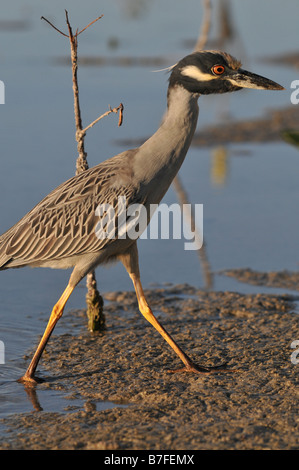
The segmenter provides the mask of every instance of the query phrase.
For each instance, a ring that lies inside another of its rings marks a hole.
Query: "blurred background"
[[[103,120],[88,132],[85,142],[89,165],[94,165],[126,149],[138,145],[156,130],[165,110],[168,73],[154,71],[171,65],[194,50],[201,31],[204,18],[204,2],[198,0],[87,0],[83,3],[73,0],[42,2],[35,0],[2,1],[0,24],[0,79],[5,83],[5,104],[1,106],[0,233],[4,232],[54,188],[74,174],[77,156],[68,40],[39,18],[43,16],[67,33],[64,8],[68,10],[73,30],[81,29],[98,16],[104,14],[103,18],[79,36],[79,70],[78,75],[83,126],[87,125],[111,106],[118,106],[121,101],[125,106],[123,127],[117,128],[118,117],[112,115]],[[298,79],[299,48],[298,27],[299,4],[297,0],[262,2],[258,0],[212,0],[211,21],[207,48],[225,50],[241,60],[244,68],[274,80],[285,87],[283,92],[246,90],[229,95],[201,97],[198,133],[178,176],[191,204],[202,203],[204,210],[204,261],[201,253],[184,250],[184,240],[139,240],[141,278],[145,287],[187,283],[199,288],[207,288],[206,269],[212,274],[212,289],[257,292],[266,288],[242,283],[219,272],[226,269],[245,268],[263,272],[288,270],[298,271],[299,150],[281,138],[281,131],[291,128],[298,129],[299,106],[291,105],[291,81]],[[67,283],[70,272],[24,268],[0,273],[1,319],[0,338],[6,344],[6,363],[21,357],[42,331],[51,310]],[[122,266],[118,264],[107,269],[97,268],[96,275],[100,292],[132,290],[131,282]],[[83,281],[69,300],[66,310],[85,308],[85,284]],[[176,189],[172,186],[163,201],[171,204],[179,201]]]

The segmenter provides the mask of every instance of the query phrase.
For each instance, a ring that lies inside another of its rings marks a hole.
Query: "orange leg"
[[[182,350],[159,322],[154,315],[146,300],[140,279],[137,244],[135,242],[125,254],[119,255],[119,258],[125,267],[129,275],[133,282],[138,302],[139,309],[142,314],[163,337],[178,356],[184,364],[184,368],[179,369],[171,372],[182,371],[206,374],[211,374],[225,369],[225,364],[214,367],[210,367],[200,366],[194,363]]]
[[[61,317],[66,303],[74,289],[75,288],[68,285],[60,298],[56,304],[53,309],[46,328],[44,333],[35,353],[27,370],[23,377],[21,377],[18,381],[30,384],[31,383],[33,384],[39,381],[34,376],[39,361],[49,339],[54,329],[56,324]]]
[[[133,282],[136,293],[140,311],[142,314],[162,336],[167,342],[183,362],[185,367],[171,371],[172,372],[178,372],[182,371],[205,374],[211,374],[224,369],[224,365],[213,367],[207,367],[196,365],[182,350],[159,322],[154,315],[146,300],[141,283],[140,278],[135,276],[134,274],[129,274]]]

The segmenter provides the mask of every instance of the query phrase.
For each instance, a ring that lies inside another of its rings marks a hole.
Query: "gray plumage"
[[[26,266],[36,267],[67,268],[77,266],[72,278],[72,284],[76,284],[96,265],[113,259],[119,254],[123,253],[132,240],[98,239],[95,228],[98,223],[98,218],[95,213],[99,204],[109,204],[117,210],[118,196],[125,196],[127,206],[138,203],[149,209],[150,204],[158,204],[171,184],[185,157],[195,130],[198,112],[197,98],[190,99],[190,94],[181,87],[175,89],[169,100],[168,112],[159,130],[139,148],[126,151],[74,177],[57,187],[16,224],[0,237],[0,269],[16,268]],[[178,127],[183,132],[177,133]]]
[[[104,202],[116,207],[118,195],[125,195],[129,203],[137,200],[138,185],[131,184],[132,176],[130,169],[130,163],[136,151],[128,151],[87,170],[60,185],[49,194],[16,224],[0,237],[0,263],[1,269],[16,268],[24,266],[60,268],[69,268],[76,265],[86,253],[99,255],[100,251],[109,245],[113,240],[105,239],[101,240],[94,234],[98,219],[95,213],[98,205]],[[121,182],[119,176],[120,171],[122,175]]]
[[[154,326],[182,360],[187,372],[210,373],[219,369],[198,366],[183,352],[154,316],[145,298],[140,279],[136,240],[128,238],[100,238],[96,233],[99,222],[97,207],[102,204],[109,204],[114,210],[116,219],[120,210],[118,206],[119,197],[125,197],[126,209],[133,204],[142,204],[147,210],[147,223],[149,222],[150,206],[160,202],[180,168],[188,151],[196,128],[198,116],[198,99],[201,94],[222,93],[240,90],[241,88],[274,89],[278,90],[284,88],[274,82],[241,69],[241,63],[228,54],[217,51],[206,51],[190,54],[172,67],[167,95],[167,112],[161,125],[154,135],[138,148],[126,151],[74,177],[57,187],[17,223],[0,237],[0,270],[25,266],[59,268],[74,268],[67,287],[52,311],[46,330],[29,366],[21,380],[25,382],[35,382],[35,372],[39,359],[73,289],[84,276],[99,264],[118,259],[124,264],[134,284],[141,314]]]

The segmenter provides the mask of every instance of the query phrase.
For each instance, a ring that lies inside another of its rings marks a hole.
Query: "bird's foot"
[[[215,366],[201,366],[196,364],[192,362],[189,363],[189,364],[184,367],[177,369],[167,371],[171,373],[181,372],[185,372],[192,373],[207,375],[222,372],[232,372],[236,370],[232,369],[227,369],[227,363],[225,363]]]
[[[43,381],[45,380],[35,376],[31,376],[25,373],[21,378],[16,381],[25,385],[25,386],[32,387],[40,383],[45,382]]]

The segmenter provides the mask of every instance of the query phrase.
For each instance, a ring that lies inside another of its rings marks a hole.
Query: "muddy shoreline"
[[[85,407],[64,413],[37,411],[11,416],[0,421],[0,425],[6,429],[5,436],[0,445],[1,449],[106,449],[124,450],[277,449],[297,449],[299,443],[298,422],[298,365],[291,362],[291,342],[299,338],[299,318],[291,295],[245,295],[227,292],[205,292],[186,285],[162,289],[148,290],[146,294],[158,318],[188,354],[200,364],[209,365],[228,361],[228,371],[208,376],[170,373],[169,369],[180,367],[180,363],[163,339],[139,314],[134,292],[109,293],[105,295],[106,332],[92,335],[86,329],[86,320],[84,311],[68,312],[60,320],[70,327],[70,334],[59,334],[59,326],[50,341],[40,367],[40,374],[48,380],[31,392],[31,400],[38,408],[38,391],[47,388],[65,391],[70,399],[83,398]],[[115,407],[98,412],[96,404],[101,401],[113,402]]]
[[[227,276],[232,277],[241,282],[249,284],[262,286],[276,288],[291,290],[295,291],[299,291],[299,272],[294,272],[285,270],[276,272],[275,271],[267,272],[258,272],[248,268],[246,269],[237,269],[225,270],[220,273]]]

